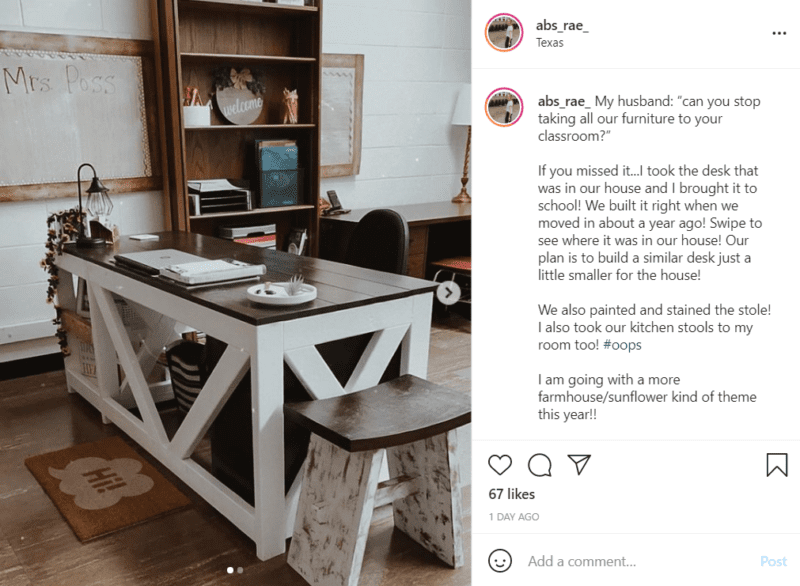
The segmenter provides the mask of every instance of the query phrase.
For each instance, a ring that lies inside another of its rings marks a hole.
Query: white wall
[[[382,205],[450,200],[459,192],[466,139],[466,127],[451,127],[450,120],[460,85],[470,82],[470,0],[325,0],[323,18],[323,51],[327,53],[365,54],[361,172],[358,176],[322,180],[321,193],[335,188],[346,208],[374,207]]]
[[[0,0],[0,29],[5,30],[74,35],[140,39],[152,39],[151,31],[148,0]]]
[[[361,172],[358,176],[323,180],[322,192],[335,188],[347,208],[450,200],[459,190],[467,130],[449,125],[459,87],[470,80],[470,0],[325,0],[323,14],[323,51],[330,53],[360,53],[365,55],[365,70]],[[44,302],[46,276],[37,263],[43,257],[47,214],[76,205],[72,199],[0,204],[0,304],[0,363],[20,357],[21,347],[30,355],[58,349],[50,335],[55,329],[50,323],[55,312]],[[148,0],[0,0],[0,30],[143,39],[151,38]],[[112,196],[116,207],[112,216],[123,234],[163,230],[161,191]]]
[[[58,351],[51,322],[55,315],[53,308],[45,303],[47,274],[38,265],[44,255],[46,235],[46,218],[50,213],[75,206],[77,198],[25,202],[0,203],[0,286],[0,362]],[[142,39],[151,39],[148,0],[0,0],[0,30]],[[111,217],[124,233],[164,230],[162,191],[112,195],[115,208]]]

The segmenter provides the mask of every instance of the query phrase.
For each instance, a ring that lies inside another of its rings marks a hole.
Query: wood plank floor
[[[98,412],[76,394],[67,394],[63,371],[0,382],[0,586],[205,585],[217,584],[301,586],[306,583],[286,564],[283,555],[261,563],[256,557],[254,543],[140,448],[136,450],[194,501],[191,508],[81,544],[23,464],[27,457],[117,434],[136,445],[113,425],[102,425]],[[466,566],[453,571],[394,528],[388,511],[376,511],[362,570],[361,586],[462,586],[470,584],[469,489],[465,489]],[[468,392],[470,388],[470,322],[454,315],[446,319],[436,319],[432,333],[429,380]],[[232,575],[227,574],[227,567],[235,568]]]

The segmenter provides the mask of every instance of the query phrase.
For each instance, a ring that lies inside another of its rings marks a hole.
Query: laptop
[[[118,254],[114,257],[118,266],[146,273],[150,275],[158,275],[163,268],[173,265],[186,263],[201,262],[209,260],[202,257],[173,249],[161,249],[141,252]]]

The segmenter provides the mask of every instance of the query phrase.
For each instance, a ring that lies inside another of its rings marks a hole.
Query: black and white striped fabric
[[[179,409],[185,413],[188,412],[202,389],[206,377],[203,362],[204,345],[195,342],[181,341],[165,350],[174,393]]]

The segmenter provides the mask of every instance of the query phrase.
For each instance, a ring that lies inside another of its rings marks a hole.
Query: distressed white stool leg
[[[375,501],[375,494],[383,456],[381,450],[350,453],[313,434],[303,473],[302,490],[287,562],[308,582],[316,586],[357,586]]]
[[[464,564],[462,526],[461,482],[456,454],[456,429],[447,433],[397,447],[387,449],[388,462],[391,476],[418,476],[422,478],[421,491],[393,503],[395,526],[446,563],[457,568]]]

